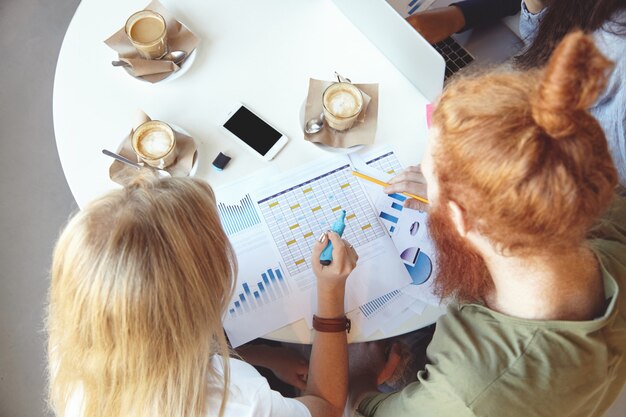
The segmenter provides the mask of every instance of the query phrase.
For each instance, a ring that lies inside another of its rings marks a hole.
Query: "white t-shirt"
[[[311,417],[311,413],[304,404],[294,399],[284,397],[279,393],[271,389],[266,379],[252,366],[240,360],[229,358],[230,370],[230,389],[227,403],[223,417]],[[207,416],[217,416],[221,403],[222,386],[216,386],[207,402]],[[82,413],[82,389],[79,388],[69,401],[66,417],[80,417]],[[216,354],[213,360],[213,365],[219,375],[223,375],[223,363]]]
[[[294,399],[284,397],[279,393],[271,389],[266,379],[251,365],[240,360],[229,358],[230,370],[230,389],[227,403],[223,417],[311,417],[311,413],[303,403]],[[211,396],[207,403],[208,409],[207,416],[217,416],[221,402],[221,396]],[[223,371],[222,361],[216,355],[213,360],[213,365],[220,376]]]

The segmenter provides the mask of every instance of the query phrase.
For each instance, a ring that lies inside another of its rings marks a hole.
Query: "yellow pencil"
[[[354,176],[364,179],[371,182],[382,186],[385,187],[391,185],[387,183],[357,171],[352,170],[354,171],[351,171]],[[409,193],[404,192],[400,194],[402,194],[411,198],[415,199],[424,203],[429,204],[428,200],[422,197]]]

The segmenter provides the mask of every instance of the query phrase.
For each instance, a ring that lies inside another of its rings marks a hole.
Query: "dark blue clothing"
[[[506,16],[513,15],[520,12],[521,0],[466,0],[451,4],[452,5],[460,8],[465,18],[466,25],[461,31],[463,31],[477,27],[489,26]]]

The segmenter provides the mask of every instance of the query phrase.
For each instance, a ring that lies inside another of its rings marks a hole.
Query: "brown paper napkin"
[[[176,146],[178,153],[177,158],[172,165],[164,169],[174,177],[183,177],[188,176],[197,158],[197,146],[193,138],[181,132],[172,126],[176,137]],[[132,177],[135,170],[134,168],[115,160],[109,168],[109,176],[115,182],[124,186],[127,180]],[[132,148],[131,140],[134,128],[130,132],[124,139],[118,148],[117,153],[133,161],[142,162]],[[148,115],[143,114],[144,118],[136,125],[138,126],[147,121],[151,120]]]
[[[337,148],[346,148],[358,145],[368,145],[374,142],[377,127],[378,105],[378,84],[353,84],[362,91],[364,98],[363,108],[352,128],[346,131],[341,132],[330,128],[325,124],[322,130],[315,134],[310,134],[304,133],[305,140]],[[305,109],[303,123],[313,118],[318,118],[323,109],[322,100],[322,95],[325,89],[335,81],[323,81],[314,79],[310,79],[308,94]]]
[[[105,41],[108,46],[117,51],[120,59],[132,65],[126,68],[132,76],[154,83],[162,80],[181,68],[171,61],[159,60],[148,60],[141,57],[128,38],[125,32],[125,28],[123,27]],[[185,26],[174,18],[170,12],[157,0],[153,0],[145,9],[154,11],[162,15],[166,22],[168,41],[168,46],[170,51],[181,50],[187,52],[187,59],[195,49],[201,40],[195,35]]]

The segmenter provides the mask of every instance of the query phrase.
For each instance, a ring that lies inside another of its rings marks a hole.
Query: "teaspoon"
[[[307,134],[313,134],[317,133],[322,130],[322,129],[324,125],[324,116],[323,112],[319,114],[319,118],[313,118],[307,121],[305,125],[305,129],[304,129]]]
[[[146,167],[144,165],[130,160],[120,155],[110,151],[106,149],[102,149],[102,153],[119,161],[125,164],[133,167],[139,169]],[[171,174],[165,170],[152,167],[148,167],[155,170],[160,178],[167,178],[171,177]]]
[[[171,61],[177,65],[181,64],[187,56],[187,52],[180,50],[176,50],[178,51],[173,51],[165,55],[161,58],[156,60],[164,60]],[[127,62],[120,60],[112,61],[112,65],[115,66],[129,67],[131,65]]]

